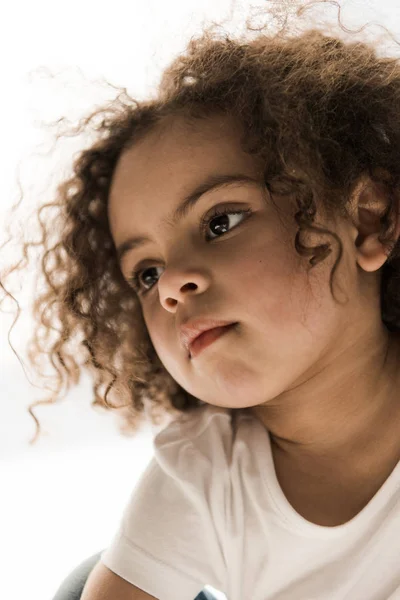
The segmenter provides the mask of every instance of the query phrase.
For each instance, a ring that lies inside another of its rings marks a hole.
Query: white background
[[[175,55],[183,50],[190,37],[200,32],[203,20],[221,20],[229,17],[232,7],[234,20],[226,29],[233,31],[235,22],[242,26],[251,6],[264,6],[264,2],[230,3],[226,0],[174,2],[121,0],[110,2],[87,0],[52,1],[46,0],[13,0],[2,7],[0,44],[1,88],[0,99],[1,139],[1,180],[0,225],[20,194],[16,181],[17,174],[22,185],[25,223],[30,224],[29,216],[38,202],[50,201],[52,188],[60,175],[60,165],[68,166],[68,158],[83,145],[82,138],[64,142],[62,162],[58,153],[46,156],[53,144],[54,131],[47,130],[40,123],[55,121],[63,116],[73,121],[113,98],[115,93],[96,81],[103,79],[117,86],[126,87],[131,95],[139,99],[154,93],[161,71]],[[7,304],[9,314],[0,314],[0,539],[0,595],[8,600],[51,600],[61,582],[72,569],[88,557],[106,547],[118,526],[123,508],[138,477],[151,459],[154,430],[150,425],[133,439],[120,436],[114,416],[91,408],[91,383],[85,376],[81,384],[56,405],[39,407],[36,412],[44,432],[35,447],[28,444],[35,431],[34,421],[25,408],[46,394],[29,383],[22,367],[9,346],[7,336],[15,314],[13,304]],[[385,25],[399,38],[400,8],[395,0],[351,1],[341,3],[343,24],[354,28],[370,21]],[[23,314],[11,334],[11,342],[24,362],[24,343],[32,328],[29,315]],[[24,314],[32,300],[31,282],[25,274],[17,297]],[[15,255],[7,248],[0,251],[1,266],[15,259]],[[336,18],[334,7],[326,5],[323,12]],[[388,53],[396,54],[399,50],[393,43]],[[371,24],[370,33],[379,34],[379,29]],[[0,240],[5,235],[0,226]]]

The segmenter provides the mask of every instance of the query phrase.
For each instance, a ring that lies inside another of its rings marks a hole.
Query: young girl
[[[192,600],[206,583],[224,592],[229,600],[393,600],[400,597],[400,216],[400,60],[381,56],[368,44],[341,41],[314,28],[292,37],[285,28],[275,35],[259,33],[253,40],[216,39],[209,30],[165,71],[156,100],[124,104],[101,123],[102,137],[74,163],[75,176],[59,188],[60,222],[42,221],[44,247],[50,231],[60,231],[58,241],[42,258],[49,289],[37,299],[34,309],[48,331],[56,318],[62,325],[58,338],[46,352],[68,380],[79,381],[80,363],[94,372],[96,402],[109,407],[109,394],[130,404],[124,418],[133,432],[145,418],[167,413],[172,419],[154,438],[155,455],[132,492],[116,534],[87,580],[82,600],[145,599]],[[33,359],[41,347],[38,337],[30,353]]]

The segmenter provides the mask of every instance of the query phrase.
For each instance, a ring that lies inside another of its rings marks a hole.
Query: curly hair
[[[295,194],[298,210],[294,216],[298,227],[293,246],[299,255],[308,259],[311,268],[328,257],[332,250],[330,242],[311,248],[300,243],[303,231],[321,231],[338,241],[339,253],[330,275],[331,294],[334,273],[342,255],[342,242],[336,234],[313,223],[318,202],[330,217],[346,216],[346,206],[355,183],[364,172],[387,190],[388,207],[381,219],[380,237],[387,259],[381,270],[381,315],[389,331],[400,331],[400,245],[392,240],[399,213],[400,139],[400,59],[382,56],[368,42],[341,39],[313,27],[293,35],[287,19],[275,34],[248,27],[249,37],[218,35],[218,23],[204,29],[201,36],[191,39],[186,50],[163,71],[156,98],[140,102],[131,98],[123,87],[114,102],[83,118],[77,131],[93,126],[98,133],[97,141],[80,152],[73,164],[73,176],[59,185],[54,200],[41,206],[37,213],[42,238],[34,244],[42,250],[40,273],[44,278],[42,291],[36,295],[33,306],[37,327],[27,346],[29,360],[40,375],[40,357],[47,359],[55,370],[56,390],[48,399],[32,403],[28,409],[36,424],[35,443],[41,427],[32,409],[36,404],[53,403],[60,397],[62,385],[77,384],[85,367],[93,378],[94,405],[114,410],[122,417],[121,432],[127,436],[137,431],[147,414],[154,424],[168,416],[176,418],[205,404],[177,385],[159,360],[146,329],[138,297],[121,273],[107,217],[107,207],[112,176],[121,155],[167,116],[180,115],[199,120],[218,113],[232,115],[243,127],[242,149],[263,160],[265,185],[271,193]],[[20,262],[3,275],[0,284],[6,296],[14,298],[6,288],[6,276],[23,267]],[[27,262],[29,242],[23,241],[23,254]],[[306,7],[302,7],[295,12],[298,19]]]

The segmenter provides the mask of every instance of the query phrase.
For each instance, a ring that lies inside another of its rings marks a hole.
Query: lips
[[[215,316],[207,316],[203,315],[192,318],[182,322],[179,327],[180,340],[182,347],[189,351],[189,347],[198,336],[211,329],[222,327],[233,324],[233,321],[221,319]]]
[[[191,358],[197,357],[199,353],[215,341],[223,336],[234,327],[237,323],[231,323],[231,324],[210,329],[204,332],[200,335],[191,343],[189,347],[190,353]]]

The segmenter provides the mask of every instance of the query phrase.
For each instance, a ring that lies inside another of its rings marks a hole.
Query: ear
[[[387,209],[389,204],[388,189],[384,184],[376,183],[367,175],[363,175],[358,181],[351,195],[350,206],[350,210],[352,221],[354,227],[355,247],[356,260],[359,265],[364,271],[371,272],[377,271],[387,261],[387,256],[384,252],[385,248],[379,241],[378,238],[382,230],[381,218]],[[400,219],[398,214],[396,229],[391,240],[397,242],[400,232]]]

